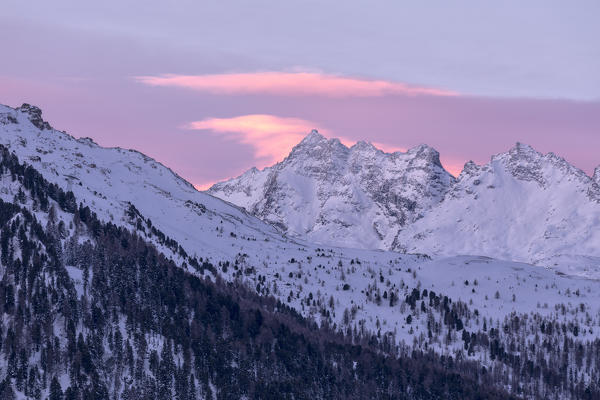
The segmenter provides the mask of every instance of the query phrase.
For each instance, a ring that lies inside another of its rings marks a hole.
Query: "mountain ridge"
[[[0,105],[0,265],[5,274],[0,282],[1,343],[0,362],[0,398],[44,397],[49,392],[69,391],[69,398],[92,398],[90,393],[110,392],[112,398],[170,398],[195,386],[203,393],[182,398],[218,398],[247,390],[234,379],[257,379],[258,364],[268,382],[290,366],[305,376],[307,362],[335,366],[341,356],[351,382],[364,371],[378,371],[361,356],[368,348],[382,349],[386,362],[397,356],[429,360],[432,365],[446,359],[445,370],[459,369],[487,385],[532,399],[598,393],[598,319],[600,280],[594,257],[581,255],[578,261],[587,268],[560,274],[538,266],[478,256],[435,256],[323,246],[287,236],[231,204],[197,191],[166,167],[139,152],[103,148],[87,138],[76,139],[64,133],[32,124],[26,112]],[[392,161],[364,143],[331,162],[340,161],[349,182],[381,184],[380,171],[361,168],[364,159],[409,171],[403,177],[420,196],[419,178],[441,177],[430,150],[422,146],[408,157],[398,154]],[[310,327],[344,339],[352,347],[322,361],[297,346],[287,345],[275,312],[298,313]],[[488,186],[513,175],[499,161],[464,178],[470,193],[458,191],[458,203],[495,192]],[[292,162],[307,167],[312,175],[328,177],[327,185],[339,181],[339,171],[327,171],[300,153]],[[257,339],[265,351],[259,364],[243,361]],[[35,376],[44,353],[56,368],[45,369],[47,380]],[[404,383],[401,389],[387,387],[388,396],[370,393],[358,397],[388,398],[411,388]],[[542,167],[543,181],[568,185],[576,180],[554,178]],[[119,368],[129,341],[135,347],[134,356],[126,356],[130,368]],[[236,299],[245,293],[260,301],[241,305]],[[267,355],[281,344],[284,360]],[[176,383],[183,376],[198,380],[197,385]],[[538,181],[528,179],[526,189],[541,190]],[[547,260],[551,263],[572,261],[572,255]],[[191,359],[185,352],[190,341],[208,350],[192,346]],[[332,194],[326,186],[321,194],[329,202]],[[410,365],[402,364],[399,371],[415,371]],[[260,393],[279,393],[262,386]],[[298,365],[298,352],[308,356]],[[56,292],[68,295],[57,302]],[[408,227],[427,219],[422,215]],[[222,361],[208,363],[207,355]],[[544,347],[557,341],[566,345]],[[183,371],[173,371],[182,361]],[[242,349],[242,354],[231,353],[232,349]],[[325,143],[322,156],[328,157]]]
[[[240,176],[214,185],[207,192],[238,205],[289,234],[322,244],[423,253],[437,255],[475,254],[518,261],[533,262],[564,253],[569,246],[574,255],[600,256],[600,236],[593,233],[600,225],[600,167],[596,169],[592,177],[554,153],[542,154],[529,145],[518,142],[507,151],[493,155],[487,164],[478,165],[471,161],[466,163],[458,177],[451,176],[441,165],[438,152],[430,146],[420,145],[403,152],[386,153],[363,140],[348,148],[336,139],[327,139],[313,130],[280,162],[263,170],[251,169]],[[510,231],[519,235],[519,241],[507,241],[501,232],[492,232],[503,219],[514,222]],[[528,226],[533,224],[532,213],[546,225],[546,231],[538,232]],[[524,215],[498,204],[509,202],[513,208],[527,210]],[[559,238],[567,240],[568,245],[559,243],[555,234],[557,229],[566,232]],[[505,243],[501,249],[494,249],[490,243],[493,239]],[[488,210],[477,214],[478,221],[469,216],[473,209]],[[326,201],[316,202],[312,199],[324,193]],[[453,234],[454,229],[460,230],[459,241]],[[337,203],[332,206],[326,202],[332,199]],[[575,230],[577,234],[569,234],[567,230]],[[404,164],[394,163],[402,158]]]

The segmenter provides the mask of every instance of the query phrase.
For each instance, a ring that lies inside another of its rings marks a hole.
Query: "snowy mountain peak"
[[[375,147],[371,142],[363,141],[358,141],[352,146],[351,146],[350,150],[354,152],[372,152],[381,151]]]
[[[438,151],[431,147],[425,144],[421,144],[408,150],[407,154],[411,155],[415,158],[420,159],[437,166],[443,169],[440,159],[440,155]]]
[[[564,181],[574,180],[585,186],[590,184],[590,177],[581,170],[575,167],[563,158],[551,152],[546,154],[542,154],[529,145],[518,143],[507,152],[493,156],[489,168],[496,168],[501,166],[518,180],[525,181],[535,182],[543,188],[547,188]]]
[[[286,159],[290,161],[295,160],[304,164],[305,161],[314,160],[321,162],[325,160],[333,160],[340,157],[345,157],[349,150],[349,149],[340,142],[338,138],[327,139],[316,130],[313,129],[300,143],[293,147],[289,155]]]
[[[418,146],[406,152],[385,153],[366,141],[360,141],[348,148],[337,139],[327,139],[315,131],[312,132],[300,142],[282,162],[255,173],[246,173],[239,177],[215,185],[209,189],[209,193],[243,207],[250,212],[289,233],[321,243],[334,243],[348,247],[387,248],[392,247],[399,230],[412,221],[420,217],[424,212],[442,199],[455,179],[441,166],[438,152],[427,145]]]
[[[588,191],[590,198],[600,203],[600,166],[599,166],[595,168],[594,173],[591,180],[591,184]]]
[[[492,156],[492,162],[499,161],[505,163],[510,163],[514,164],[521,163],[521,164],[529,162],[532,163],[537,161],[543,157],[543,155],[537,151],[531,146],[523,143],[518,142],[506,152],[498,154]]]
[[[424,216],[402,232],[398,240],[409,251],[431,254],[476,254],[545,264],[551,257],[561,254],[561,263],[568,259],[567,254],[600,255],[600,232],[597,228],[600,212],[600,186],[581,170],[573,166],[564,159],[552,153],[543,154],[526,144],[518,143],[508,151],[494,156],[486,165],[478,165],[471,161],[466,163],[462,172],[444,200]],[[593,179],[598,182],[598,171]]]
[[[509,150],[509,153],[513,154],[526,155],[540,155],[541,157],[541,153],[537,152],[533,147],[527,144],[519,142],[516,142],[514,146]]]
[[[545,171],[544,166],[547,164],[548,158],[552,158],[552,155],[545,156],[529,145],[518,142],[507,152],[493,156],[490,165],[493,169],[501,166],[515,178],[522,181],[526,181],[537,182],[541,187],[545,187],[547,182],[544,176]]]
[[[312,129],[310,133],[304,137],[304,139],[298,144],[301,145],[312,145],[327,142],[327,140],[323,135],[319,133],[317,129]]]

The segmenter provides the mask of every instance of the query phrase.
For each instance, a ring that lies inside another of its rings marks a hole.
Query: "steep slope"
[[[158,162],[136,151],[117,148],[103,148],[87,138],[79,139],[53,129],[41,118],[41,110],[33,106],[25,105],[16,109],[0,105],[0,143],[7,147],[22,160],[27,162],[42,173],[50,181],[68,190],[72,190],[78,199],[95,210],[101,220],[118,224],[128,224],[126,213],[131,203],[168,236],[178,242],[192,255],[202,250],[205,258],[220,260],[234,256],[242,249],[231,242],[240,243],[228,235],[234,231],[238,236],[253,239],[243,244],[244,248],[260,247],[255,241],[286,241],[276,230],[241,209],[198,191],[189,183]]]
[[[486,165],[478,166],[471,162],[467,163],[456,183],[442,202],[424,217],[402,232],[400,241],[408,251],[419,251],[434,255],[469,254],[481,254],[496,258],[517,260],[554,265],[554,257],[559,268],[569,271],[568,256],[600,256],[600,191],[598,185],[590,177],[553,153],[543,155],[525,144],[517,144],[507,152],[497,155]]]
[[[254,168],[239,177],[215,185],[209,189],[209,193],[237,204],[260,218],[273,224],[285,232],[316,242],[350,247],[387,249],[397,247],[396,238],[399,231],[425,214],[441,200],[453,181],[453,177],[444,170],[439,161],[439,154],[433,149],[424,145],[416,147],[405,153],[399,152],[389,154],[376,149],[371,143],[359,142],[349,148],[336,139],[328,140],[314,130],[297,145],[283,161],[261,171]]]

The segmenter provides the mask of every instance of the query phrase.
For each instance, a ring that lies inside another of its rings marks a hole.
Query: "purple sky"
[[[150,1],[109,1],[91,5],[69,0],[33,3],[8,0],[0,15],[0,35],[5,38],[0,66],[0,103],[15,106],[27,102],[41,106],[52,125],[77,137],[89,136],[102,145],[135,148],[163,162],[200,187],[240,173],[254,165],[263,167],[283,157],[294,143],[312,128],[350,143],[366,139],[387,150],[405,149],[424,142],[440,150],[443,164],[455,174],[469,158],[483,164],[493,154],[507,150],[517,141],[528,143],[543,152],[553,151],[589,173],[600,163],[600,48],[597,44],[600,29],[594,18],[600,14],[600,3],[583,1],[570,9],[567,2],[503,2],[495,5],[472,1],[429,9],[410,3],[390,2],[366,9],[357,2],[346,2],[343,10],[323,2],[269,2],[207,3],[180,1],[177,8]]]

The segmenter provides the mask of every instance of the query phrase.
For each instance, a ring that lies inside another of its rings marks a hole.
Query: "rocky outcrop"
[[[52,128],[49,123],[43,120],[42,115],[42,110],[38,107],[25,103],[20,106],[16,110],[25,114],[26,114],[31,123],[36,127],[41,130],[51,130]]]

